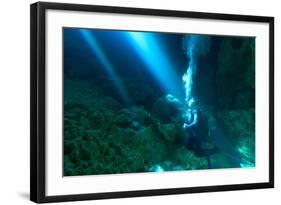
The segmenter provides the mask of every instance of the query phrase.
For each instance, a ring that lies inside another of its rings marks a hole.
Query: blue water
[[[242,75],[244,69],[248,69],[247,61],[243,60],[243,56],[251,61],[248,45],[252,45],[253,40],[249,38],[188,34],[151,32],[122,31],[70,28],[63,28],[64,50],[64,125],[66,151],[64,155],[65,163],[64,170],[66,175],[73,175],[153,171],[158,172],[175,170],[198,169],[233,168],[248,166],[255,166],[250,155],[254,155],[251,147],[255,139],[243,140],[245,135],[237,136],[226,126],[228,118],[215,120],[205,133],[194,145],[190,144],[190,130],[183,128],[186,114],[192,109],[191,103],[195,100],[199,104],[197,109],[209,120],[218,117],[217,113],[228,113],[232,111],[239,113],[246,113],[244,118],[238,119],[237,123],[243,124],[245,120],[254,128],[254,121],[247,117],[247,113],[251,113],[250,109],[255,109],[253,104],[240,106],[235,100],[240,96],[244,97],[245,90],[238,89],[233,98],[228,96],[227,90],[221,95],[220,88],[221,82],[232,83],[228,79],[232,70],[228,71],[221,70],[220,62],[228,65],[239,60],[237,67],[237,76]],[[227,55],[224,49],[230,47],[235,55]],[[210,146],[205,151],[195,147],[201,145]],[[240,143],[240,139],[251,143],[245,145]],[[242,144],[248,152],[241,151]],[[133,158],[134,166],[128,167]],[[225,86],[230,92],[233,86]],[[177,155],[182,151],[182,157]],[[189,156],[191,161],[185,161]],[[250,95],[255,90],[250,90]],[[145,139],[139,139],[141,135]]]

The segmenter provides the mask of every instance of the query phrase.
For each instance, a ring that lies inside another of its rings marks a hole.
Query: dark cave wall
[[[249,108],[255,106],[255,43],[254,38],[229,38],[223,40],[221,44],[220,50],[218,56],[218,70],[216,74],[216,78],[218,101],[218,106],[224,109],[232,109],[230,108],[238,109]]]
[[[250,37],[246,38],[247,37],[213,37],[210,51],[206,56],[202,56],[199,60],[197,73],[195,83],[195,92],[199,99],[199,101],[206,105],[210,105],[217,110],[229,110],[251,108],[255,107],[255,39]]]

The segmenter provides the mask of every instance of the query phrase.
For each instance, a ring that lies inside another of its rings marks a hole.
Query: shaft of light
[[[129,100],[128,94],[125,89],[123,84],[119,78],[117,74],[114,70],[113,66],[110,61],[107,57],[105,53],[99,44],[94,36],[95,35],[92,35],[90,31],[85,29],[81,29],[79,30],[83,38],[89,46],[94,55],[100,60],[107,73],[113,81],[113,82],[119,93],[122,97],[125,103],[126,102],[128,105],[130,102],[130,98]]]
[[[145,67],[148,71],[161,86],[166,92],[171,94],[177,97],[181,97],[179,87],[176,83],[178,78],[174,70],[172,62],[169,61],[169,55],[165,53],[161,47],[161,44],[158,39],[156,34],[148,32],[128,32],[127,35],[131,41],[133,46],[135,50],[146,66]]]

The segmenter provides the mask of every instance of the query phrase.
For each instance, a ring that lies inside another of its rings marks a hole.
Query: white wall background
[[[9,0],[1,2],[0,11],[0,21],[1,25],[0,40],[0,149],[0,204],[33,204],[29,200],[29,4],[35,2],[28,0]],[[236,204],[280,204],[281,196],[281,178],[279,173],[281,173],[281,165],[279,156],[281,156],[281,141],[279,137],[281,133],[281,127],[279,124],[281,121],[281,91],[279,93],[281,73],[279,69],[281,62],[279,56],[281,47],[280,42],[281,30],[281,26],[280,22],[281,18],[280,6],[277,0],[268,1],[264,0],[176,0],[169,1],[159,0],[97,0],[93,1],[89,0],[80,1],[76,0],[59,0],[62,2],[93,4],[125,6],[194,11],[225,13],[257,15],[267,15],[275,17],[275,92],[275,141],[276,189],[237,191],[213,193],[178,195],[134,198],[77,202],[61,203],[60,204],[135,204],[204,204],[229,205]]]

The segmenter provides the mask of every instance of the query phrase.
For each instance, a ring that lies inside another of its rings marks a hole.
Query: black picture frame
[[[84,200],[89,200],[117,198],[177,194],[204,192],[239,190],[266,188],[274,188],[274,18],[262,16],[237,15],[210,13],[164,10],[137,8],[115,7],[91,5],[56,3],[39,2],[31,5],[30,10],[30,75],[30,168],[30,200],[39,203]],[[183,18],[206,19],[253,22],[261,22],[269,24],[269,109],[269,175],[269,181],[261,183],[237,184],[214,186],[209,186],[186,188],[176,188],[152,190],[124,191],[118,192],[96,193],[67,195],[51,196],[46,196],[46,157],[45,153],[46,149],[46,129],[45,125],[46,107],[46,82],[45,78],[46,74],[45,44],[46,32],[45,34],[46,18],[46,13],[47,9],[74,11],[131,14],[156,16],[177,17]]]

